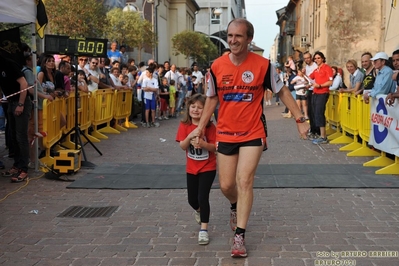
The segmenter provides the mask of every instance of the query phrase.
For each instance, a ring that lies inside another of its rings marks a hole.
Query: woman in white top
[[[304,77],[304,70],[299,70],[298,68],[297,75],[291,82],[291,84],[295,84],[294,89],[295,87],[296,95],[296,101],[298,106],[302,111],[304,114],[305,119],[309,120],[308,115],[308,111],[306,95],[306,86],[308,82],[307,81]]]
[[[330,91],[334,90],[338,90],[338,89],[342,88],[342,78],[340,74],[338,72],[338,68],[336,66],[332,66],[333,74],[333,83],[329,88]]]

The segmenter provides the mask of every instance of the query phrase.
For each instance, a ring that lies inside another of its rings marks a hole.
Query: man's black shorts
[[[256,139],[244,142],[234,143],[218,142],[217,145],[216,150],[217,148],[217,152],[226,155],[232,155],[237,154],[239,153],[239,149],[240,147],[253,146],[263,146],[264,144],[261,138],[257,139]]]

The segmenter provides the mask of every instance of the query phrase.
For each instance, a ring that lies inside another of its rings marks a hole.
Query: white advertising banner
[[[394,154],[395,156],[399,156],[399,104],[397,98],[393,106],[389,106],[385,104],[386,95],[377,95],[377,98],[372,100],[370,103],[371,105],[371,130],[369,140],[369,144],[380,150],[390,154]]]

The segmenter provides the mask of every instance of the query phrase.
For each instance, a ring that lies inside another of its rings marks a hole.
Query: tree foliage
[[[111,41],[116,41],[120,44],[124,44],[133,47],[137,47],[139,51],[139,57],[138,61],[142,60],[141,59],[141,51],[143,47],[148,46],[152,48],[156,45],[157,41],[157,37],[153,31],[152,24],[147,20],[141,17],[140,13],[136,12],[125,12],[120,8],[114,8],[108,12],[106,16],[106,27],[105,25],[106,33],[106,37]]]
[[[20,36],[21,42],[27,43],[29,46],[31,42],[31,25],[29,24],[22,26],[21,24],[9,23],[0,23],[0,31],[2,31],[19,27],[20,32]]]
[[[197,62],[202,65],[210,61],[214,60],[218,55],[218,50],[215,44],[212,43],[208,36],[197,32],[191,31],[186,30],[176,34],[173,36],[172,41],[174,51],[174,55],[182,54],[191,59]]]
[[[95,37],[99,38],[103,36],[103,29],[106,10],[104,6],[100,1],[94,0],[83,0],[85,1],[77,0],[46,0],[45,3],[47,16],[49,21],[48,28],[52,34],[65,35],[75,37]]]

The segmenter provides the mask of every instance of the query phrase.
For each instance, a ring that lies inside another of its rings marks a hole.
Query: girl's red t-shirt
[[[196,175],[199,173],[216,170],[216,156],[214,152],[211,152],[204,149],[195,149],[191,144],[186,151],[187,164],[186,162],[186,172],[192,174]],[[185,140],[188,135],[195,129],[196,129],[197,125],[188,125],[180,122],[176,137],[176,141],[179,142]],[[208,127],[206,127],[205,131],[204,140],[209,143],[215,144],[216,140],[216,128],[213,123]]]

